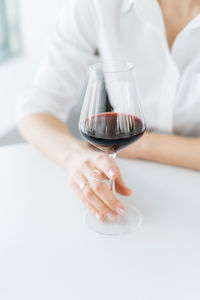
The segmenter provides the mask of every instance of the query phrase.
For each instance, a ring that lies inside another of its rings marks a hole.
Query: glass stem
[[[115,193],[115,181],[116,180],[112,179],[110,181],[110,188],[113,193]],[[108,155],[113,159],[114,160],[115,160],[117,153],[115,152]]]

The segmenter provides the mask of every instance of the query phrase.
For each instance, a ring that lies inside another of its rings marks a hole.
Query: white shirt
[[[18,120],[29,114],[38,113],[49,113],[65,121],[71,107],[79,99],[88,77],[88,66],[98,60],[96,53],[100,55],[101,59],[122,59],[134,62],[137,72],[137,79],[142,96],[142,103],[148,129],[154,131],[200,137],[200,15],[194,18],[177,36],[170,53],[167,41],[162,13],[157,0],[73,0],[70,5],[62,12],[58,21],[54,37],[48,54],[42,63],[31,87],[20,99],[18,107]]]

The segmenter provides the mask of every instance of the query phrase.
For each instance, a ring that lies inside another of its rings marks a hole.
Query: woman
[[[121,152],[121,156],[132,159],[136,158],[164,163],[192,169],[200,170],[200,4],[200,0],[100,0],[74,0],[72,6],[64,11],[60,18],[56,28],[55,37],[48,54],[41,66],[31,89],[20,101],[18,115],[20,131],[28,141],[63,166],[68,172],[72,188],[78,196],[96,216],[101,221],[106,214],[111,220],[124,213],[124,207],[104,183],[92,180],[87,184],[89,175],[96,169],[100,171],[93,174],[98,180],[103,177],[116,179],[116,188],[118,193],[129,196],[131,192],[129,188],[125,186],[119,171],[113,160],[106,155],[92,150],[87,146],[73,137],[64,123],[70,107],[75,99],[78,99],[86,81],[88,66],[97,61],[97,52],[101,59],[121,59],[136,62],[138,81],[143,98],[143,106],[149,132],[148,131],[141,140]]]

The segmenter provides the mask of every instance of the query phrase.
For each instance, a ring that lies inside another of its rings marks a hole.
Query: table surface
[[[199,191],[200,183],[200,173],[192,171],[146,162],[139,161],[117,160],[127,184],[133,188],[133,202],[140,210],[144,217],[142,226],[135,232],[123,236],[113,237],[100,235],[89,229],[84,219],[85,209],[69,189],[67,175],[64,169],[54,163],[27,145],[0,148],[0,299],[5,300],[81,300],[135,300],[200,300],[200,195]]]

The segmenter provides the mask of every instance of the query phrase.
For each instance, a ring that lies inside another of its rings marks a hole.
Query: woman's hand
[[[92,150],[88,147],[83,145],[80,150],[73,154],[70,158],[70,163],[68,160],[67,166],[70,182],[71,187],[76,194],[82,201],[92,212],[96,217],[97,219],[102,220],[105,216],[115,222],[117,215],[122,215],[125,211],[124,207],[117,198],[112,192],[104,181],[105,180],[115,179],[116,191],[121,194],[127,196],[131,194],[131,190],[125,186],[118,167],[116,165],[114,160],[107,155],[101,152],[97,152]]]

